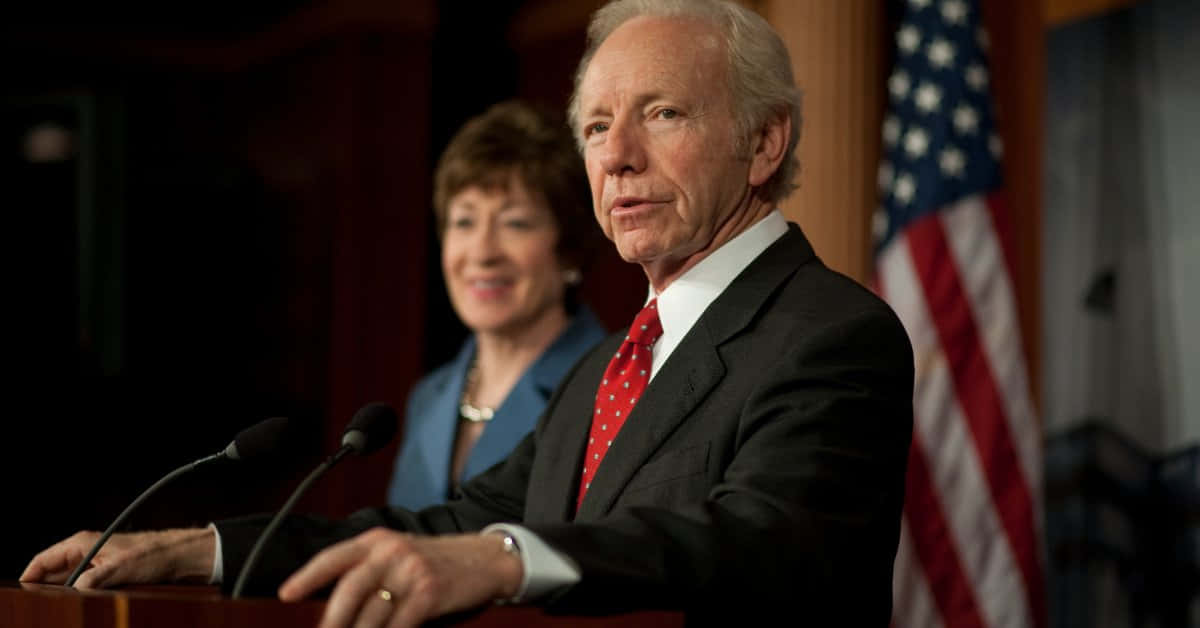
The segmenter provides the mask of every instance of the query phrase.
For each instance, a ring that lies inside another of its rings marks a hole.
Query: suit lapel
[[[431,481],[435,500],[443,500],[449,491],[449,476],[460,402],[467,369],[474,355],[475,347],[473,338],[469,338],[439,384],[439,389],[426,410],[429,416],[422,417],[420,431],[411,436],[419,441],[426,472]]]
[[[660,371],[647,387],[607,452],[576,515],[576,520],[590,520],[607,513],[626,484],[666,438],[692,411],[724,374],[725,368],[708,338],[696,338],[698,329],[694,328],[672,354]],[[586,429],[581,439],[588,438]],[[577,470],[574,481],[579,482]]]
[[[607,339],[580,364],[578,372],[564,388],[550,418],[558,419],[547,423],[538,443],[538,468],[543,470],[528,487],[526,522],[569,522],[574,510],[576,491],[597,390],[609,359],[619,346],[624,332]]]
[[[650,383],[606,454],[575,518],[584,521],[599,518],[609,511],[628,482],[678,426],[690,416],[705,397],[721,380],[726,371],[717,349],[719,345],[749,325],[774,291],[798,266],[814,259],[813,251],[798,227],[790,225],[789,230],[752,262],[706,310],[676,348]],[[592,411],[588,408],[589,422],[575,421],[569,436],[581,445],[574,449],[572,480],[578,482],[584,442],[587,436]],[[595,376],[597,383],[603,372],[603,364]],[[611,350],[604,357],[611,358]]]

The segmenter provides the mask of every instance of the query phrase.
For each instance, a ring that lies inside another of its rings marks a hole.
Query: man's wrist
[[[499,546],[502,556],[498,562],[502,584],[500,593],[497,599],[497,603],[517,603],[521,591],[524,575],[524,566],[522,561],[520,545],[512,535],[502,530],[491,530],[484,535],[493,538],[499,542]]]
[[[195,582],[209,582],[212,576],[214,551],[216,543],[214,530],[207,528],[169,530],[162,532],[159,541],[162,550],[168,552],[168,559],[173,567],[169,578],[174,581]]]

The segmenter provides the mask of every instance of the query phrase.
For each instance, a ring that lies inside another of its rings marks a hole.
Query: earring
[[[577,269],[572,268],[564,271],[563,276],[564,280],[567,285],[576,285],[580,283],[582,279],[581,272]]]

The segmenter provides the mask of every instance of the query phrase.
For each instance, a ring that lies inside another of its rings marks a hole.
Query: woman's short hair
[[[544,201],[556,220],[559,232],[556,252],[566,268],[583,268],[590,260],[602,238],[593,213],[589,186],[584,166],[566,122],[543,109],[518,101],[505,101],[492,106],[483,113],[467,121],[450,141],[439,159],[434,178],[434,205],[439,238],[445,234],[449,201],[458,193],[473,186],[489,189],[507,189],[514,173],[524,185],[528,193]]]
[[[722,34],[728,62],[727,73],[735,122],[735,148],[740,152],[748,150],[751,136],[758,132],[772,115],[788,114],[791,119],[791,133],[784,159],[772,177],[761,186],[760,194],[769,202],[779,202],[795,189],[793,181],[800,167],[795,153],[801,126],[801,97],[794,81],[791,63],[786,46],[771,26],[755,12],[732,2],[719,0],[615,0],[595,12],[588,27],[588,43],[575,75],[575,87],[568,109],[570,123],[577,133],[579,118],[579,90],[590,60],[604,40],[621,25],[635,17],[683,17],[701,20],[712,25]]]

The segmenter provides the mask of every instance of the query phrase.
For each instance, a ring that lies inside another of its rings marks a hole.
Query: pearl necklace
[[[468,421],[475,422],[488,422],[494,417],[494,408],[486,406],[476,406],[470,402],[469,397],[477,382],[478,378],[478,369],[476,361],[473,359],[467,374],[460,403],[460,417]]]

